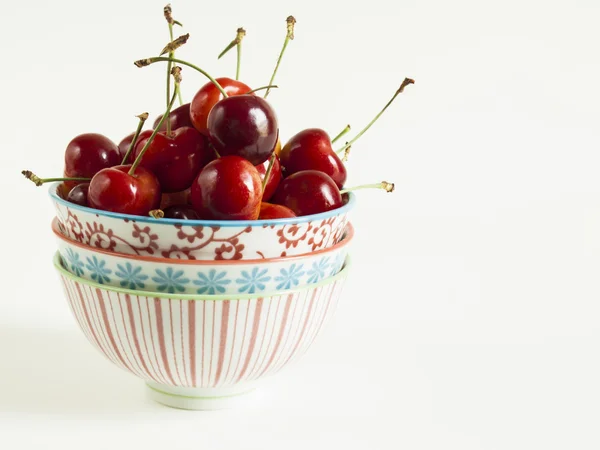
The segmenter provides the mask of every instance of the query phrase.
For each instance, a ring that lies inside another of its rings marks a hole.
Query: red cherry
[[[277,219],[286,218],[290,218],[297,217],[295,213],[290,209],[285,206],[264,202],[262,202],[260,209],[259,220]]]
[[[224,156],[213,161],[204,167],[191,187],[191,202],[193,207],[203,219],[212,220],[256,220],[259,214],[262,191],[262,185],[259,173],[250,162],[238,156]]]
[[[87,133],[74,137],[65,149],[65,158],[64,177],[82,177],[91,178],[98,172],[103,169],[117,165],[121,162],[117,145],[108,138],[100,134],[94,133]],[[69,181],[64,183],[70,188],[79,183]]]
[[[181,205],[185,204],[189,205],[190,203],[189,196],[190,198],[190,190],[189,188],[183,191],[170,193],[163,193],[161,198],[160,209],[164,210],[174,205]]]
[[[287,174],[291,174],[305,170],[318,170],[324,172],[332,178],[340,189],[344,186],[347,176],[346,168],[341,160],[332,148],[331,141],[328,135],[324,130],[314,128],[304,130],[293,136],[282,149],[280,155],[281,163],[285,168]]]
[[[150,211],[159,207],[161,196],[159,181],[153,173],[142,167],[137,167],[133,175],[127,174],[132,165],[122,165],[101,170],[91,180],[88,192],[88,202],[92,208],[124,214],[147,216]]]
[[[197,92],[190,104],[190,115],[191,121],[196,129],[204,134],[208,135],[208,128],[207,123],[209,114],[215,104],[224,98],[222,94],[215,85],[215,84],[209,81]],[[239,81],[224,77],[215,79],[224,89],[228,96],[235,96],[245,94],[251,91],[250,87]]]
[[[118,146],[120,158],[121,163],[127,152],[135,134],[135,131],[122,139]],[[141,140],[149,138],[152,133],[152,130],[144,130],[139,134],[137,143],[141,141]],[[124,164],[129,164],[133,163],[134,156],[132,151]]]
[[[90,184],[88,183],[82,183],[72,188],[68,194],[66,200],[72,203],[77,204],[81,206],[88,206],[88,191]]]
[[[182,127],[174,131],[168,136],[163,132],[158,132],[142,157],[140,165],[152,171],[159,180],[162,192],[178,192],[188,189],[204,165],[214,158],[214,152],[208,145],[207,139],[195,129],[190,127]],[[149,138],[137,142],[134,159],[138,157]]]
[[[186,220],[198,220],[201,218],[196,211],[189,205],[172,205],[164,210],[164,217],[166,218]]]
[[[271,171],[271,173],[265,187],[263,195],[263,201],[268,201],[272,197],[276,190],[282,178],[281,164],[278,157],[276,155]],[[263,163],[256,166],[256,170],[257,169],[263,182],[269,165],[269,159]]]
[[[302,216],[321,213],[341,207],[343,203],[341,194],[336,184],[331,177],[321,171],[313,170],[306,170],[298,172],[289,176],[281,182],[272,200],[274,203],[286,206],[290,209],[298,216]]]
[[[190,113],[190,103],[186,103],[171,111],[169,115],[170,126],[172,131],[182,127],[192,127],[194,126],[191,120]],[[162,115],[156,118],[152,128],[155,130],[162,118]],[[159,131],[166,131],[166,119],[162,125],[159,129]]]
[[[229,97],[218,102],[211,111],[208,118],[209,137],[215,149],[221,156],[234,155],[240,156],[248,160],[254,165],[262,164],[274,151],[278,138],[278,124],[276,114],[267,101],[260,97],[252,95],[241,95],[239,96]]]

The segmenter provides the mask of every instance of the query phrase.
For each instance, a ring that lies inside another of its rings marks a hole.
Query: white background
[[[216,76],[234,76],[235,51],[218,62],[215,56],[232,39],[238,26],[246,27],[241,78],[254,87],[267,83],[285,35],[285,17],[293,13],[297,17],[296,39],[289,45],[270,98],[278,113],[283,138],[307,127],[321,127],[334,134],[348,122],[358,131],[388,99],[406,75],[417,80],[352,150],[349,185],[386,180],[397,182],[395,194],[361,191],[354,221],[357,233],[353,254],[355,264],[335,320],[301,363],[266,383],[253,404],[242,410],[201,413],[172,410],[146,401],[142,382],[108,364],[83,338],[69,312],[51,262],[55,244],[49,227],[53,212],[45,191],[23,180],[19,171],[27,167],[45,177],[61,174],[64,147],[75,134],[101,132],[117,141],[136,127],[135,115],[147,110],[155,117],[164,107],[164,65],[135,69],[133,60],[155,55],[169,39],[160,1],[2,1],[0,93],[2,213],[2,292],[0,303],[0,448],[39,448],[298,449],[599,449],[600,316],[598,274],[600,267],[600,57],[598,52],[600,7],[597,1],[465,1],[370,0],[365,2],[173,1],[174,15],[192,36],[178,56],[194,61]],[[182,88],[187,101],[204,82],[200,75],[184,67]]]

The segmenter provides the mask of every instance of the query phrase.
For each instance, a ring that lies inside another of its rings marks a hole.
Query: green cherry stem
[[[351,126],[348,124],[336,137],[335,136],[331,142],[332,144],[334,143],[346,134],[351,130]]]
[[[230,50],[234,47],[237,47],[237,55],[236,76],[235,80],[239,80],[240,71],[241,63],[241,56],[242,52],[241,49],[242,41],[247,32],[241,27],[237,29],[236,36],[218,56],[218,60],[223,56]]]
[[[224,98],[227,98],[228,96],[222,86],[210,75],[207,72],[195,65],[186,61],[174,58],[162,57],[153,57],[151,58],[147,58],[135,61],[134,64],[138,67],[144,67],[153,64],[157,62],[171,62],[181,64],[189,67],[199,72],[209,79],[220,91]]]
[[[274,151],[269,160],[269,164],[265,173],[265,176],[262,182],[262,189],[263,195],[271,173],[274,163],[276,156],[275,152]]]
[[[285,40],[282,49],[280,53],[275,67],[268,85],[273,85],[274,80],[282,59],[284,53],[290,40],[294,40],[294,26],[296,22],[295,18],[291,15],[286,19],[287,25],[287,31]],[[266,99],[270,91],[268,87],[264,97]]]
[[[144,124],[150,115],[146,112],[137,116],[135,116],[139,118],[139,123],[129,147],[121,163],[121,166],[125,164],[136,145]]]
[[[343,152],[363,135],[379,118],[392,103],[398,95],[404,91],[404,88],[410,84],[414,84],[414,80],[409,78],[405,78],[398,90],[397,90],[393,96],[383,108],[366,127],[361,130],[353,139],[346,143],[343,147],[336,151],[338,154]]]
[[[247,94],[251,94],[261,90],[274,88],[278,88],[278,86],[276,85],[266,85],[268,86],[264,86],[256,88],[248,92],[247,93]]]
[[[393,183],[388,182],[384,181],[380,183],[361,185],[341,190],[339,194],[344,194],[350,192],[363,189],[382,189],[389,193],[394,191],[395,187]]]
[[[69,177],[47,178],[41,178],[36,175],[32,172],[28,170],[23,170],[21,173],[29,180],[33,182],[36,186],[40,186],[46,183],[51,182],[66,181],[87,182],[91,181],[91,178],[77,177]]]
[[[172,9],[170,4],[167,4],[163,9],[164,16],[168,24],[169,33],[170,39],[170,45],[172,45],[174,40],[173,29],[173,25],[177,24],[181,26],[180,22],[174,20],[172,16]],[[167,78],[166,101],[166,105],[168,105],[170,100],[171,95],[170,91],[171,85],[171,78],[170,80],[172,66],[172,62],[169,62],[167,69]],[[169,57],[170,59],[174,58],[174,50],[169,51]],[[170,120],[166,125],[167,130],[167,134],[170,134]],[[183,104],[180,90],[179,93],[179,100],[180,104]],[[187,41],[187,37],[184,42]]]

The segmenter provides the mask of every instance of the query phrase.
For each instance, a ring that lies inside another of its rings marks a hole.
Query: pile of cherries
[[[64,178],[41,179],[29,171],[23,171],[23,175],[40,185],[48,181],[62,181],[61,194],[69,202],[102,210],[131,215],[149,215],[186,220],[247,220],[283,218],[317,214],[343,206],[347,173],[342,159],[337,155],[350,148],[349,142],[336,154],[327,131],[316,128],[300,131],[281,146],[277,116],[271,105],[249,86],[240,81],[224,77],[214,79],[201,70],[211,80],[201,87],[190,102],[173,109],[181,80],[181,67],[171,65],[181,63],[196,68],[191,64],[174,59],[172,50],[167,57],[158,57],[136,62],[139,67],[160,61],[168,61],[175,88],[164,114],[156,119],[151,129],[142,130],[148,114],[142,114],[136,131],[122,139],[118,145],[106,136],[94,133],[82,134],[72,139],[65,151]],[[413,81],[407,78],[393,98]],[[388,191],[393,190],[393,185],[385,182],[378,185]]]

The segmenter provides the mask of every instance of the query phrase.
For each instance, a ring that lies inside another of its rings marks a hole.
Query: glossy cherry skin
[[[286,218],[290,218],[297,217],[295,213],[290,209],[285,206],[264,202],[262,202],[260,207],[259,220],[279,219]]]
[[[208,145],[207,138],[191,127],[182,127],[174,131],[168,136],[162,132],[158,132],[142,157],[140,165],[152,171],[159,180],[162,192],[168,193],[182,191],[189,188],[201,169],[215,157],[214,151]],[[148,139],[137,142],[134,160],[140,154]]]
[[[330,138],[324,130],[315,128],[304,130],[298,133],[291,138],[282,149],[280,155],[281,163],[285,168],[287,174],[292,174],[304,170],[318,170],[324,172],[332,178],[340,189],[344,186],[347,176],[347,171],[342,161],[334,151],[332,147]]]
[[[169,115],[169,119],[171,124],[171,130],[173,131],[179,128],[184,127],[194,127],[190,115],[190,103],[186,103],[172,110]],[[162,115],[155,119],[152,129],[156,129],[162,117]],[[158,130],[160,131],[166,131],[166,119]]]
[[[208,128],[207,123],[209,114],[215,104],[224,98],[216,86],[210,80],[196,93],[190,105],[190,117],[194,127],[202,133],[208,135]],[[246,94],[252,89],[242,82],[225,77],[215,79],[224,89],[228,96],[234,96]]]
[[[272,197],[276,190],[282,178],[281,165],[278,157],[276,155],[273,165],[272,169],[263,194],[263,201],[268,201]],[[269,159],[256,167],[263,182],[269,165]]]
[[[94,133],[85,133],[77,136],[70,141],[65,151],[65,160],[64,173],[65,177],[80,177],[91,178],[102,169],[118,165],[121,161],[118,148],[116,144],[108,138],[100,134]],[[69,181],[64,183],[69,189],[80,183]]]
[[[118,145],[119,152],[120,158],[121,163],[127,152],[135,134],[136,133],[132,133],[123,138]],[[138,137],[138,142],[149,137],[152,133],[152,130],[143,130]],[[129,156],[125,164],[132,164],[134,160],[134,151],[132,151]]]
[[[259,173],[250,162],[238,156],[224,156],[211,162],[203,168],[191,188],[191,203],[202,219],[213,220],[256,220],[259,215],[262,192],[262,185]]]
[[[281,182],[272,200],[273,203],[283,205],[289,208],[298,216],[303,216],[321,213],[342,207],[343,202],[342,197],[336,184],[331,177],[321,171],[313,170],[307,170],[294,173]]]
[[[103,169],[92,178],[88,192],[88,198],[89,206],[101,210],[125,214],[145,216],[152,210],[158,208],[161,197],[160,185],[155,175],[144,167],[137,167],[133,175],[128,175],[131,165],[122,165],[111,168]]]
[[[82,183],[72,188],[68,194],[66,200],[72,203],[77,204],[81,206],[88,206],[88,191],[90,184],[88,183]]]
[[[220,101],[213,107],[208,118],[208,129],[211,142],[217,152],[222,156],[235,155],[245,158],[254,165],[260,164],[267,160],[274,151],[278,138],[278,121],[274,111],[267,101],[260,97],[252,95],[241,95],[226,98]]]
[[[201,218],[196,211],[189,205],[173,205],[163,210],[165,218],[177,219],[186,220],[198,220]]]

